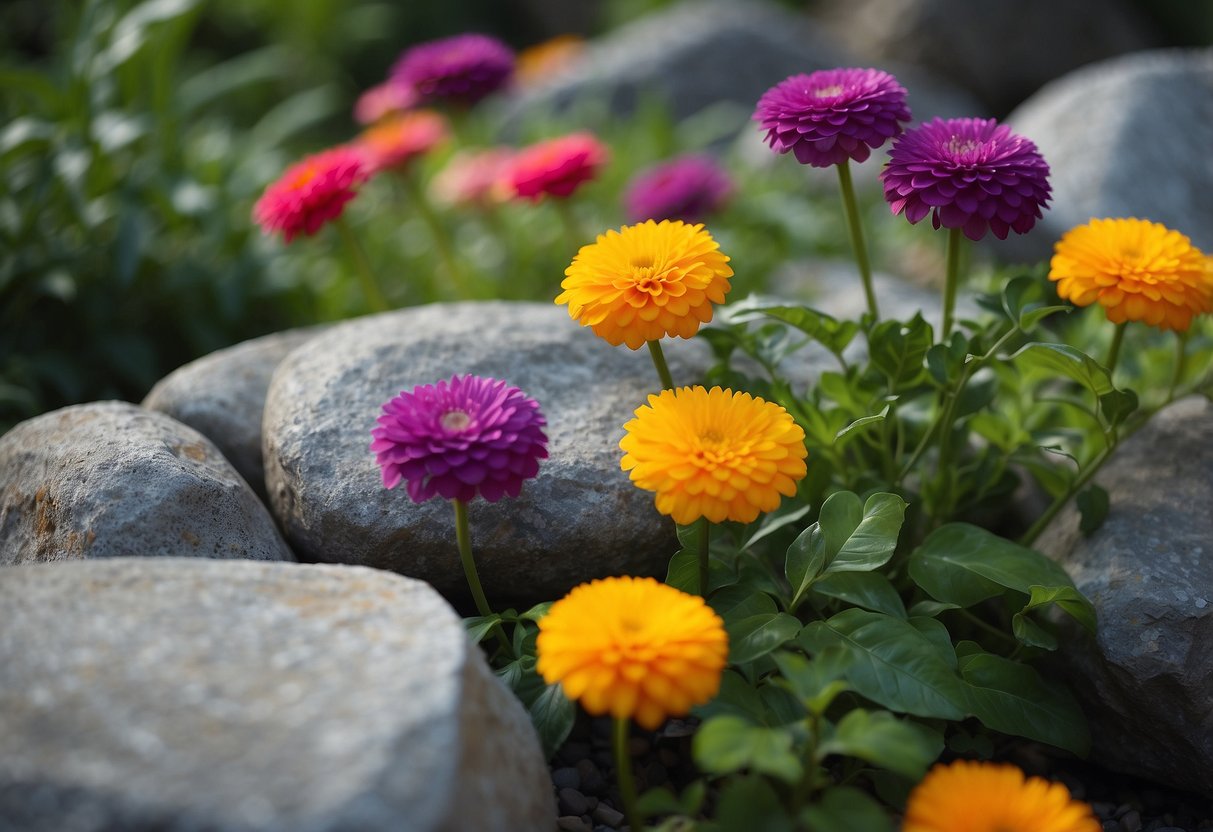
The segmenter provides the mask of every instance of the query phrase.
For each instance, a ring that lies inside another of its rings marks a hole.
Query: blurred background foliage
[[[567,31],[590,36],[660,7],[669,0],[607,0],[574,4],[558,0],[461,0],[449,3],[389,3],[372,0],[57,0],[5,0],[0,15],[0,433],[22,419],[71,403],[106,398],[140,399],[155,380],[195,357],[258,334],[366,312],[347,262],[329,231],[286,247],[263,236],[249,217],[263,186],[299,157],[351,138],[357,129],[349,113],[358,93],[382,80],[400,51],[411,44],[464,31],[490,31],[519,49]],[[768,274],[789,257],[845,255],[840,218],[832,203],[805,199],[805,171],[749,161],[734,138],[752,125],[735,107],[706,112],[689,123],[673,124],[657,102],[627,119],[608,119],[593,101],[555,120],[528,120],[516,144],[557,134],[587,123],[602,124],[614,158],[602,178],[576,199],[577,221],[587,233],[623,223],[617,195],[634,171],[677,152],[732,146],[724,162],[746,181],[725,216],[713,225],[725,251],[738,252],[737,297],[765,287]],[[551,204],[477,213],[446,213],[442,218],[471,270],[478,297],[551,298],[574,250]],[[452,298],[425,227],[387,176],[380,178],[349,209],[396,306]],[[1179,43],[1210,38],[1184,2],[1145,3]],[[492,144],[497,122],[491,107],[474,112],[458,127],[462,144]],[[418,175],[428,180],[453,152],[451,147],[426,159]],[[876,195],[869,208],[884,213]]]

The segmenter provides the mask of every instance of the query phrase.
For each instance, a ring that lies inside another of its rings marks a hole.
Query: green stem
[[[946,261],[946,269],[944,293],[944,304],[941,336],[940,341],[946,343],[951,333],[954,318],[955,300],[959,279],[960,263],[963,237],[961,229],[949,228]]]
[[[478,576],[471,547],[469,522],[466,502],[453,498],[452,503],[455,513],[457,543],[465,576],[480,616],[488,617],[494,614],[489,605]],[[495,634],[508,654],[513,655],[513,649],[502,627],[497,623],[493,628]]]
[[[613,744],[619,789],[624,808],[624,813],[633,832],[640,832],[643,828],[640,815],[637,810],[637,797],[628,750],[629,719],[616,717],[614,721]]]
[[[664,389],[674,389],[674,383],[659,340],[650,340],[647,343],[652,359]]]
[[[710,530],[710,521],[704,516],[698,521],[700,532],[698,546],[699,590],[699,595],[706,599],[709,591],[709,571],[710,559],[709,552]]]
[[[1187,355],[1186,348],[1189,335],[1188,331],[1180,332],[1176,330],[1176,358],[1171,381],[1166,399],[1167,404],[1175,400],[1175,392],[1179,385],[1186,368]]]
[[[996,628],[973,613],[969,610],[961,607],[957,612],[964,618],[972,624],[982,630],[1004,641],[1007,641],[1014,645],[1018,646],[1019,642],[1014,636]]]
[[[455,255],[450,238],[428,198],[419,180],[409,172],[405,172],[400,177],[416,210],[429,230],[436,249],[459,299],[471,299],[474,294],[462,269]]]
[[[554,202],[568,242],[574,255],[578,253],[582,247],[592,241],[587,238],[578,221],[571,205],[567,199],[556,198]]]
[[[1111,455],[1117,444],[1116,438],[1112,437],[1100,452],[1079,475],[1063,495],[1055,499],[1045,512],[1038,518],[1019,540],[1020,545],[1031,546],[1058,513],[1090,480]]]
[[[356,273],[361,284],[365,299],[373,312],[385,312],[390,308],[379,288],[378,282],[368,256],[355,233],[344,217],[339,216],[333,221],[343,242],[356,264]]]
[[[857,264],[863,284],[868,310],[873,322],[879,319],[877,302],[873,286],[871,269],[867,253],[858,206],[854,191],[849,165],[849,159],[844,159],[837,167],[840,187],[848,229]]]
[[[1109,378],[1113,376],[1117,365],[1126,327],[1126,324],[1118,324],[1116,326],[1105,364],[1108,370]]]

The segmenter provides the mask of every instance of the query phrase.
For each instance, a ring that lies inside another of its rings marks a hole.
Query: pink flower
[[[503,175],[508,168],[515,154],[512,149],[504,147],[495,147],[477,151],[462,151],[453,156],[436,176],[432,185],[435,196],[441,201],[453,205],[468,205],[483,206],[504,200],[505,195],[501,186]]]
[[[346,203],[356,195],[356,189],[369,175],[363,152],[353,147],[339,146],[308,157],[288,168],[279,179],[269,185],[254,207],[253,216],[265,233],[281,232],[288,243],[298,234],[313,235],[327,222],[340,216]]]
[[[545,196],[568,197],[582,184],[593,179],[599,169],[609,158],[609,150],[590,133],[580,132],[534,144],[520,151],[514,159],[505,175],[511,194],[532,201],[539,201]]]
[[[365,91],[355,104],[354,117],[362,125],[372,124],[392,115],[409,109],[418,103],[418,95],[413,89],[389,80]]]
[[[364,151],[371,172],[404,166],[411,160],[428,152],[450,137],[446,120],[436,112],[425,110],[416,110],[395,115],[367,129],[359,138],[358,147]]]

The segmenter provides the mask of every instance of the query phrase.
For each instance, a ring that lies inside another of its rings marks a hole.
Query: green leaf
[[[889,709],[925,717],[960,719],[963,715],[964,694],[960,680],[929,639],[906,621],[879,613],[851,608],[825,621],[812,622],[804,627],[798,641],[807,651],[815,654],[832,647],[843,647],[851,659],[844,676],[856,692]]]
[[[1011,361],[1023,367],[1040,370],[1050,375],[1063,375],[1083,385],[1098,397],[1111,392],[1114,388],[1107,370],[1092,358],[1079,350],[1064,344],[1035,342],[1027,344],[1011,357]]]
[[[927,368],[933,379],[941,386],[949,386],[959,377],[963,369],[968,352],[969,344],[961,332],[953,332],[950,341],[946,344],[941,343],[933,345],[927,352],[926,357]]]
[[[1017,640],[1028,646],[1051,651],[1057,649],[1058,643],[1056,635],[1050,630],[1021,611],[1012,617],[1012,632]]]
[[[463,621],[469,640],[474,644],[479,644],[487,635],[492,630],[493,626],[501,621],[501,616],[494,614],[487,616],[478,616],[466,618]]]
[[[775,614],[778,610],[776,603],[770,596],[741,585],[731,585],[712,593],[708,603],[727,624],[736,623],[746,618],[758,615]]]
[[[1138,396],[1131,390],[1113,390],[1098,397],[1099,410],[1110,426],[1114,427],[1119,425],[1138,408]]]
[[[799,759],[793,751],[793,734],[785,729],[756,726],[738,716],[717,716],[703,723],[693,737],[692,752],[697,766],[707,773],[719,775],[729,774],[744,769],[770,775],[789,783],[796,783],[804,773]]]
[[[894,832],[893,823],[884,808],[866,792],[850,786],[838,786],[829,788],[820,793],[820,800],[802,810],[800,818],[811,832],[840,832],[845,829],[866,832]]]
[[[868,712],[860,707],[848,712],[837,725],[832,735],[818,746],[818,757],[821,761],[832,754],[856,757],[879,767],[893,771],[913,780],[920,780],[945,747],[942,736],[930,729],[912,722],[899,720],[887,711]]]
[[[869,497],[862,510],[862,519],[846,536],[834,555],[828,558],[826,573],[846,571],[868,571],[884,565],[892,557],[904,518],[906,503],[900,496],[888,493],[877,493]],[[826,510],[823,504],[821,523],[825,524],[827,542],[832,546],[852,520],[849,512],[835,533],[830,527],[832,518],[826,516]]]
[[[908,614],[911,617],[934,617],[945,611],[959,609],[960,607],[955,604],[939,602],[931,600],[921,600],[910,607]]]
[[[573,703],[564,694],[560,684],[548,685],[529,707],[531,719],[538,734],[546,757],[550,758],[569,736],[575,720],[576,709]]]
[[[1048,587],[1044,586],[1031,586],[1029,603],[1022,609],[1024,613],[1056,604],[1093,635],[1096,631],[1096,615],[1094,607],[1089,599],[1073,586]]]
[[[757,308],[751,311],[761,313],[794,327],[823,345],[834,354],[840,354],[855,336],[859,329],[858,325],[852,321],[840,321],[826,314],[805,306],[769,306]]]
[[[1001,594],[1007,588],[1030,595],[1032,585],[1054,587],[1073,586],[1066,572],[1056,563],[1043,555],[976,526],[964,523],[949,523],[934,531],[910,556],[908,566],[909,575],[921,588],[938,601],[970,607],[984,600]]]
[[[519,616],[519,618],[537,623],[545,616],[554,602],[542,602],[534,606]]]
[[[779,651],[771,655],[782,674],[782,683],[803,702],[807,709],[815,714],[822,715],[837,696],[848,689],[848,685],[842,679],[851,655],[839,646],[820,651],[811,661],[795,651]]]
[[[765,709],[757,691],[747,680],[734,670],[726,669],[721,677],[721,684],[717,695],[709,702],[693,709],[694,714],[704,720],[719,715],[734,715],[743,717],[752,722],[763,722],[765,715]]]
[[[1081,514],[1080,529],[1085,536],[1089,536],[1099,529],[1105,521],[1110,507],[1109,495],[1107,491],[1098,485],[1093,484],[1076,494],[1076,505]]]
[[[840,599],[850,604],[905,619],[907,615],[904,605],[899,595],[888,578],[877,572],[837,572],[823,577],[812,585],[812,591],[825,596]]]
[[[908,623],[921,633],[934,647],[950,668],[957,669],[957,657],[950,633],[945,625],[934,617],[916,616],[908,619]]]
[[[869,363],[885,376],[895,388],[907,385],[917,380],[924,373],[924,360],[927,352],[933,343],[932,327],[922,318],[921,313],[916,313],[915,317],[905,324],[895,320],[882,321],[873,328],[869,335]]]
[[[785,613],[769,613],[751,616],[726,627],[729,643],[729,662],[741,666],[771,652],[796,637],[801,628],[801,622],[794,617]]]
[[[835,444],[840,447],[845,445],[852,438],[858,435],[858,431],[874,424],[883,423],[886,419],[891,408],[887,404],[880,413],[856,419],[838,432],[835,437]]]
[[[812,510],[812,506],[808,504],[800,506],[785,501],[785,504],[775,511],[764,516],[753,533],[741,543],[740,549],[748,549],[775,532],[800,520]]]
[[[732,778],[722,789],[717,803],[716,818],[718,832],[754,832],[758,830],[765,832],[794,832],[795,828],[793,821],[786,813],[777,793],[768,781],[758,776]]]
[[[636,809],[642,815],[648,817],[659,815],[683,815],[692,817],[698,814],[706,796],[706,786],[703,780],[695,780],[684,789],[681,796],[676,796],[670,789],[663,787],[649,789],[637,799]]]
[[[669,562],[665,583],[688,594],[699,594],[699,558],[697,550],[693,548],[684,548],[674,555]],[[710,556],[709,561],[709,591],[735,582],[736,576],[730,566]]]
[[[1068,314],[1074,311],[1073,307],[1066,305],[1048,305],[1046,306],[1035,306],[1022,312],[1019,318],[1019,328],[1025,333],[1030,331],[1046,318],[1058,313]]]
[[[988,653],[977,653],[960,660],[960,671],[965,683],[969,711],[987,727],[1001,732],[1025,737],[1068,750],[1080,756],[1085,756],[1089,750],[1090,739],[1084,715],[1070,694],[1063,687],[1046,682],[1032,667]]]

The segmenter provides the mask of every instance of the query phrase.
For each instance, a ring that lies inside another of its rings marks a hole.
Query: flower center
[[[981,147],[981,142],[971,139],[964,139],[958,136],[952,136],[946,147],[949,153],[957,156],[967,154]]]
[[[298,173],[290,183],[292,189],[300,189],[316,178],[319,172],[316,166],[310,165]]]
[[[445,430],[452,433],[461,431],[467,428],[471,421],[470,417],[466,412],[459,410],[453,410],[444,413],[440,419],[440,425]]]
[[[810,94],[818,98],[833,97],[843,93],[843,88],[840,84],[828,85],[830,86],[821,87],[811,90]]]

